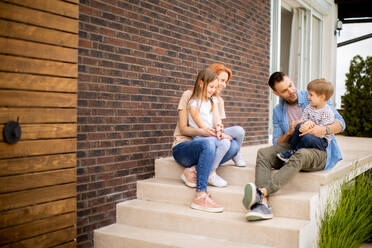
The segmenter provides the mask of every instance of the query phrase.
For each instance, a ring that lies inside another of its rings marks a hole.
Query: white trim
[[[319,51],[317,64],[318,66],[317,70],[318,72],[317,78],[318,78],[322,77],[323,59],[323,26],[324,24],[322,16],[316,11],[312,9],[311,8],[310,14],[311,18],[310,25],[311,28],[310,33],[313,37],[313,32],[315,31],[313,28],[312,24],[313,22],[313,18],[315,18],[319,20],[319,27],[318,34],[319,48],[318,46]],[[309,65],[309,79],[310,79],[313,73],[312,62],[312,56],[310,56]],[[313,50],[312,42],[310,42],[310,49],[309,54],[312,55],[313,53],[312,48]],[[309,39],[312,40],[312,37]]]
[[[289,11],[290,12],[292,12],[292,6],[289,4],[284,0],[282,1],[281,2],[281,7]]]
[[[300,3],[299,4],[308,9],[313,9],[317,11],[322,15],[328,15],[332,7],[332,6],[328,1],[324,0],[295,0]]]
[[[304,7],[308,9],[312,9],[311,8],[319,12],[322,16],[328,15],[332,8],[332,4],[331,0],[282,0],[283,6],[293,8]]]
[[[281,34],[280,30],[281,20],[281,1],[279,0],[271,0],[271,14],[272,12],[271,19],[271,40],[276,42],[271,42],[270,45],[270,52],[271,56],[270,63],[270,72],[272,72],[276,71],[280,69],[280,42]]]
[[[303,83],[303,88],[301,89],[306,89],[307,87],[307,83],[309,82],[311,73],[311,56],[312,56],[311,52],[311,48],[312,24],[312,20],[311,9],[306,9],[305,11],[306,25],[305,42],[305,59],[304,57],[305,63],[305,68],[304,75],[305,75]]]
[[[276,71],[280,71],[280,36],[281,14],[281,0],[271,0],[271,33],[270,52],[270,74]],[[270,136],[273,131],[272,119],[273,113],[273,107],[277,104],[278,100],[276,96],[273,94],[270,88],[269,99],[269,126],[268,131],[269,143],[271,140]]]

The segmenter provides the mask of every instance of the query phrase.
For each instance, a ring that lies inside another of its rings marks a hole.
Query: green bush
[[[324,215],[321,220],[320,225],[318,247],[321,248],[358,248],[363,243],[371,241],[372,229],[372,189],[370,173],[364,173],[354,180],[350,182],[345,181],[341,186],[340,200],[335,203],[335,199],[329,200]]]
[[[349,71],[346,75],[347,78],[346,83],[346,93],[343,98],[344,107],[343,116],[346,123],[346,128],[344,134],[349,136],[372,137],[372,57],[368,56],[365,61],[359,54],[352,59],[350,66]]]

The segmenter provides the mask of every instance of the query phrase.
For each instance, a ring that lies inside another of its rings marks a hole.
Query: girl
[[[228,183],[216,174],[216,170],[224,157],[230,148],[230,142],[232,138],[222,132],[222,124],[218,109],[218,102],[217,98],[213,96],[215,94],[218,83],[217,75],[211,70],[207,69],[202,71],[198,74],[192,94],[188,104],[188,110],[189,114],[188,119],[188,123],[190,127],[199,128],[214,128],[217,137],[207,137],[195,136],[194,139],[209,139],[216,144],[216,151],[214,159],[212,163],[211,172],[209,176],[208,183],[217,187],[226,187]]]

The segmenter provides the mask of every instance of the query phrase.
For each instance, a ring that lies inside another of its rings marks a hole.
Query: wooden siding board
[[[78,5],[70,3],[57,0],[47,0],[49,1],[41,0],[7,0],[8,2],[13,3],[24,6],[25,7],[29,7],[35,9],[42,10],[48,12],[73,18],[77,19],[79,11],[78,10]]]
[[[16,40],[18,39],[4,38],[0,37],[0,52],[4,54],[8,54],[28,57],[40,59],[45,59],[57,61],[66,62],[77,63],[77,49],[61,47],[58,46],[42,44],[28,41]]]
[[[22,133],[21,140],[42,139],[65,138],[67,138],[76,137],[77,133],[77,125],[75,124],[24,124],[20,127],[22,128]],[[3,137],[1,135],[0,138],[0,142],[3,141]]]
[[[76,107],[77,103],[77,94],[71,93],[63,93],[41,92],[20,91],[14,90],[0,90],[0,106],[5,106],[12,107],[16,106],[23,107]]]
[[[10,145],[6,143],[0,143],[0,158],[11,158],[29,156],[50,154],[67,153],[76,152],[76,143],[77,143],[76,139],[52,139],[50,140],[39,140],[25,141],[21,141],[14,145]]]
[[[68,33],[36,26],[4,20],[0,20],[0,24],[1,36],[9,37],[38,42],[51,44],[65,47],[76,48],[78,47],[78,36],[75,34]]]
[[[77,64],[67,63],[52,61],[36,59],[20,57],[11,56],[7,55],[0,55],[0,70],[10,72],[17,72],[37,74],[42,75],[46,75],[66,77],[77,78]]]
[[[45,76],[32,75],[28,74],[10,73],[6,72],[0,72],[0,88],[7,89],[32,90],[43,91],[62,92],[77,93],[77,79],[55,77]]]
[[[22,239],[28,238],[53,231],[57,229],[60,229],[72,226],[76,224],[76,216],[74,213],[62,214],[64,215],[54,216],[49,218],[36,221],[17,226],[7,228],[3,229],[0,229],[0,244],[6,244],[12,242],[18,241]]]
[[[49,13],[18,6],[11,4],[0,2],[0,18],[2,18],[19,22],[27,23],[39,26],[46,27],[53,29],[65,31],[78,34],[78,20]]]
[[[76,228],[74,227],[70,227],[65,229],[64,229],[53,232],[40,235],[36,237],[24,240],[18,242],[3,246],[3,248],[8,248],[29,247],[31,248],[36,247],[53,247],[55,248],[55,245],[59,245],[60,244],[65,245],[75,243],[75,241],[73,241],[76,235]],[[68,246],[71,247],[73,246]]]
[[[64,1],[76,4],[79,4],[79,0],[64,0]]]
[[[76,197],[76,183],[69,183],[71,184],[58,185],[42,188],[21,191],[12,193],[0,194],[0,211],[21,207],[32,205],[40,203],[54,201],[58,200],[72,197]]]
[[[5,193],[24,190],[43,187],[54,185],[67,183],[76,182],[76,168],[70,169],[64,169],[52,171],[42,172],[29,174],[10,176],[4,177],[0,177],[0,193]]]
[[[16,108],[0,107],[0,123],[3,124],[9,121],[15,121],[19,117],[20,124],[33,123],[68,123],[75,122],[76,124],[77,109],[48,108]]]
[[[70,153],[72,154],[51,155],[31,157],[20,158],[12,159],[6,159],[0,160],[0,176],[9,176],[13,175],[29,173],[46,171],[67,168],[71,167],[75,168],[76,164],[76,153]]]
[[[76,246],[76,241],[72,241],[70,242],[69,242],[65,244],[59,245],[52,248],[75,248]]]
[[[78,49],[79,2],[75,0],[8,0],[0,2],[0,126],[9,121],[19,119],[23,133],[21,141],[14,145],[7,145],[0,136],[0,247],[76,247],[76,169],[77,103]]]
[[[1,213],[0,224],[0,228],[8,227],[17,225],[53,216],[62,214],[76,211],[76,198],[68,198],[70,199],[65,199],[58,201],[50,202],[23,208],[16,209],[4,212]]]

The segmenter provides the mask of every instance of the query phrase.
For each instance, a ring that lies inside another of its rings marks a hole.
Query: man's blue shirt
[[[287,114],[286,102],[280,97],[280,102],[274,107],[273,114],[273,129],[274,127],[273,136],[273,144],[277,146],[277,139],[285,133],[289,129],[288,112]],[[332,139],[327,148],[327,159],[326,163],[325,170],[330,169],[334,167],[338,161],[342,159],[341,152],[339,148],[336,140],[334,134],[332,134]],[[305,90],[297,90],[298,98],[298,105],[304,110],[309,103],[308,98],[308,92]],[[340,121],[343,131],[345,128],[345,123],[341,115],[337,111],[333,105],[328,101],[327,103],[333,111],[335,116],[335,120]]]

